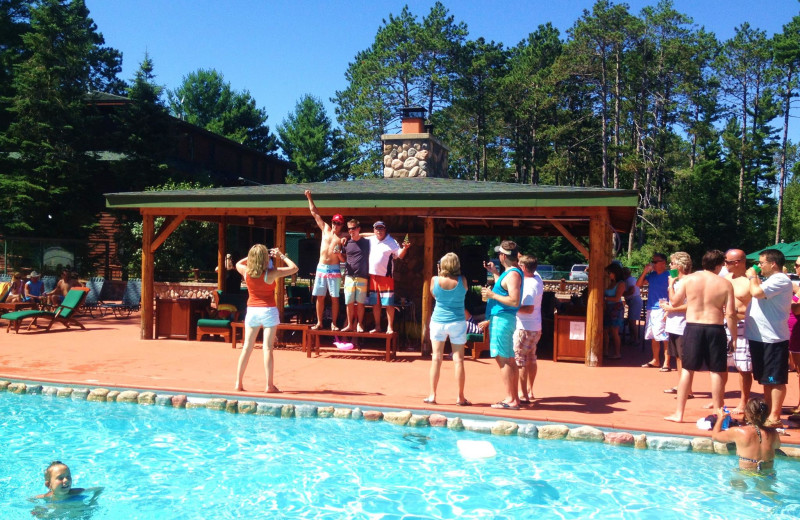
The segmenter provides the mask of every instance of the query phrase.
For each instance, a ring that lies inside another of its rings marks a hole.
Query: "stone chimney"
[[[381,136],[383,146],[384,178],[414,177],[436,177],[443,178],[447,177],[448,157],[449,149],[436,139],[432,134],[432,125],[425,125],[425,117],[426,109],[418,107],[405,107],[400,110],[401,114],[401,134],[385,134]]]

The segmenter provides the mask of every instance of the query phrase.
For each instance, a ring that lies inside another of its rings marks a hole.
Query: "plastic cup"
[[[755,264],[753,267],[754,271],[759,275],[761,274],[761,269],[759,264]]]
[[[669,276],[673,278],[677,278],[679,274],[678,270],[676,269],[670,269],[669,274]]]

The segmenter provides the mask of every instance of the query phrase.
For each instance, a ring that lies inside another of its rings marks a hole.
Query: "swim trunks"
[[[749,344],[749,342],[745,336],[745,320],[737,321],[737,338],[735,350],[733,354],[733,362],[736,369],[741,372],[752,372],[752,362]],[[726,325],[726,333],[728,341],[730,341],[730,334]]]
[[[753,340],[750,340],[750,350],[752,358],[753,372],[753,377],[759,384],[766,385],[776,385],[787,384],[788,380],[788,340],[775,343],[765,343]]]
[[[513,335],[516,328],[516,318],[515,314],[507,313],[501,313],[491,317],[490,328],[490,357],[514,358]]]
[[[684,332],[684,339],[682,365],[684,369],[692,371],[702,370],[705,364],[710,372],[727,372],[727,337],[723,325],[719,324],[702,324],[687,322]]]
[[[370,301],[372,304],[376,303],[378,296],[382,306],[394,305],[394,282],[393,277],[376,275],[370,275],[369,283]]]
[[[518,367],[523,367],[530,363],[534,365],[537,361],[536,353],[537,345],[543,331],[530,331],[522,329],[515,329],[513,337],[513,344],[515,359]]]
[[[344,292],[345,304],[349,305],[352,303],[365,304],[367,300],[368,290],[368,279],[363,277],[354,277],[349,275],[345,277]]]
[[[338,298],[340,293],[341,279],[341,269],[339,264],[334,264],[330,265],[324,264],[318,264],[315,277],[314,286],[312,292],[312,296],[324,296],[329,293],[333,297]]]
[[[666,325],[666,319],[665,312],[659,308],[657,309],[648,309],[647,314],[645,334],[645,339],[654,339],[657,341],[668,341],[668,335],[665,329]]]

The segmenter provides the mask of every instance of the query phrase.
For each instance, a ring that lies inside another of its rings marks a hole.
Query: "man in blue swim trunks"
[[[483,287],[482,296],[487,302],[486,315],[489,319],[481,323],[482,329],[489,325],[490,337],[490,355],[495,358],[501,372],[501,378],[507,394],[503,400],[491,406],[492,408],[509,409],[519,409],[519,397],[517,389],[519,376],[513,345],[513,337],[516,326],[516,315],[520,305],[522,284],[524,276],[518,265],[518,248],[516,242],[506,240],[494,249],[505,270],[501,276],[493,262],[484,262],[484,267],[495,276],[495,284],[491,289]]]
[[[310,212],[322,232],[319,262],[317,268],[312,295],[316,297],[316,305],[317,323],[310,328],[317,330],[323,326],[324,305],[326,293],[331,295],[331,315],[332,319],[331,330],[339,330],[337,326],[339,307],[339,300],[341,284],[341,272],[339,254],[341,250],[341,240],[344,236],[342,230],[344,223],[344,217],[340,214],[333,215],[331,224],[326,223],[318,212],[310,190],[305,190],[305,195],[308,199]]]

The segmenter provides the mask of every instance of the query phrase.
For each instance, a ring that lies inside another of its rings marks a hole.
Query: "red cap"
[[[333,222],[344,223],[344,219],[343,215],[339,214],[335,214],[334,216],[333,214],[332,220]]]

